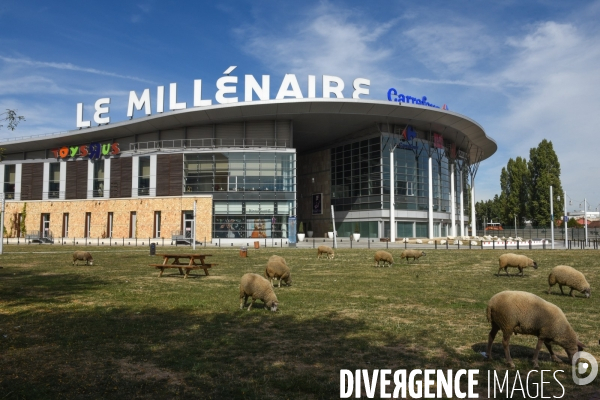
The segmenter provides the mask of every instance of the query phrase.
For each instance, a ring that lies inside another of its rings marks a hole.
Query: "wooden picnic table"
[[[156,255],[163,258],[163,264],[148,264],[160,270],[159,277],[161,277],[165,269],[170,268],[178,268],[181,275],[185,275],[183,278],[187,278],[191,270],[198,269],[203,269],[206,275],[209,276],[208,269],[217,264],[205,263],[205,258],[213,255],[209,254],[177,254],[171,253],[167,254],[158,254]],[[189,262],[180,262],[180,259],[189,259]],[[172,259],[171,263],[168,261]],[[183,271],[185,268],[185,274]]]

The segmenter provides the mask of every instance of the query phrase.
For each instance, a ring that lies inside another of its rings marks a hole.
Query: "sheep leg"
[[[503,341],[502,341],[505,353],[505,356],[507,364],[512,368],[516,367],[515,366],[512,360],[510,353],[509,343],[511,335],[511,332],[503,332]]]
[[[569,294],[571,297],[575,297],[575,295],[573,293],[573,289],[572,287]]]
[[[559,287],[561,291],[561,294],[564,295],[563,288],[564,287],[560,284],[559,283]]]
[[[280,289],[281,285],[281,278],[278,279],[279,283],[278,286]]]
[[[492,345],[497,333],[499,329],[498,325],[492,323],[492,328],[489,333],[488,337],[487,356],[488,360],[492,360]]]
[[[521,277],[522,277],[524,276],[523,269],[522,267],[518,267],[518,268],[520,272]]]
[[[539,368],[538,361],[539,352],[543,342],[544,344],[544,340],[540,338],[538,338],[538,341],[534,352],[533,359],[534,368]]]
[[[545,341],[544,343],[550,354],[551,358],[554,362],[561,362],[562,360],[555,355],[551,346],[551,343]]]
[[[550,285],[548,290],[547,293],[548,294],[552,293],[551,292],[552,285]]]
[[[247,310],[248,311],[250,311],[255,301],[255,300],[253,297],[252,300]]]

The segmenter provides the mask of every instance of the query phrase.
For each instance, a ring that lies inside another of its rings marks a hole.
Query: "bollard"
[[[529,250],[533,249],[532,248],[532,242],[530,238],[529,243]]]
[[[446,250],[448,250],[449,242],[450,241],[446,240]]]
[[[388,249],[389,244],[389,240],[387,240],[386,243],[386,249]]]
[[[457,249],[460,250],[460,240],[458,240],[457,243],[458,244]]]
[[[435,250],[437,250],[437,240],[434,240]]]
[[[521,241],[517,240],[517,250],[519,250],[519,246],[520,242]]]
[[[156,245],[155,243],[151,243],[149,249],[150,247],[150,254],[148,255],[152,256],[156,255]]]
[[[507,248],[507,241],[505,238],[504,243],[504,247],[506,251]]]
[[[472,247],[472,242],[473,241],[469,240],[469,247],[470,251],[472,248],[471,245]]]

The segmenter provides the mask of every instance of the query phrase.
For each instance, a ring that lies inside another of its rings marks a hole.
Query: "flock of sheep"
[[[538,356],[542,343],[547,347],[553,361],[561,361],[552,351],[552,344],[556,344],[564,348],[571,363],[573,355],[584,348],[561,309],[555,305],[531,293],[520,291],[503,291],[493,296],[487,304],[487,319],[492,325],[489,333],[486,357],[492,361],[491,348],[497,333],[501,330],[503,335],[503,345],[507,364],[514,369],[514,364],[510,354],[509,343],[512,333],[538,336],[538,342],[534,352],[533,360],[534,366],[538,368]],[[257,298],[262,300],[271,311],[277,311],[278,300],[273,290],[273,279],[279,280],[279,288],[282,280],[291,286],[291,272],[284,259],[275,255],[269,259],[265,272],[265,278],[257,274],[250,273],[243,275],[240,287],[240,309],[245,308],[248,297],[252,297],[252,303],[247,307],[249,311]],[[569,296],[574,297],[573,290],[579,291],[588,299],[591,294],[590,286],[583,274],[572,267],[563,265],[553,268],[548,277],[548,295],[554,285],[558,284],[563,295],[563,286],[570,288]],[[509,253],[500,256],[498,274],[503,270],[508,274],[508,268],[518,268],[520,276],[524,276],[523,269],[529,267],[538,268],[537,263],[526,256]],[[375,266],[391,266],[394,262],[393,256],[389,252],[380,250],[374,254]],[[400,258],[415,261],[427,254],[420,250],[407,249],[401,253]],[[325,255],[329,260],[334,258],[334,250],[327,246],[319,246],[317,250],[317,259]]]
[[[538,368],[538,356],[541,345],[545,345],[554,361],[560,361],[553,351],[551,345],[556,344],[564,348],[571,363],[573,355],[584,348],[561,309],[555,305],[531,293],[520,291],[504,291],[495,295],[489,300],[487,308],[487,319],[492,325],[489,333],[486,357],[492,361],[491,348],[498,331],[502,330],[505,356],[508,366],[515,368],[510,354],[509,343],[512,333],[538,336],[538,340],[533,357],[534,366]],[[248,298],[253,299],[246,310],[250,311],[255,301],[260,300],[272,311],[277,311],[278,300],[275,294],[273,280],[277,280],[280,288],[282,281],[289,286],[292,284],[291,272],[283,256],[272,255],[269,259],[263,276],[253,273],[243,275],[239,287],[240,309],[246,308]],[[574,297],[573,291],[578,291],[588,298],[591,294],[591,288],[584,275],[570,266],[559,265],[553,268],[548,277],[548,295],[554,285],[558,284],[561,292],[564,296],[563,286],[570,288],[569,296]],[[509,253],[499,256],[498,277],[503,269],[508,277],[508,268],[517,268],[522,277],[524,268],[531,267],[537,270],[538,264],[529,257]],[[378,250],[374,257],[376,267],[387,266],[391,267],[394,262],[393,255],[386,251]],[[420,250],[407,249],[401,253],[400,258],[415,261],[427,254]],[[93,258],[89,252],[77,251],[73,253],[73,265],[80,260],[85,261],[87,265],[93,265]],[[327,246],[318,246],[317,253],[318,260],[325,255],[329,261],[335,257],[333,249]]]

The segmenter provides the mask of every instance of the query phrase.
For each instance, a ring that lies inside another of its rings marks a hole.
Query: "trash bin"
[[[245,247],[241,247],[240,250],[240,257],[245,258],[247,257],[247,248]]]
[[[156,245],[155,243],[151,243],[150,246],[150,254],[151,256],[156,255]]]
[[[260,245],[259,241],[255,241],[254,243],[254,247],[255,249],[259,249]]]

